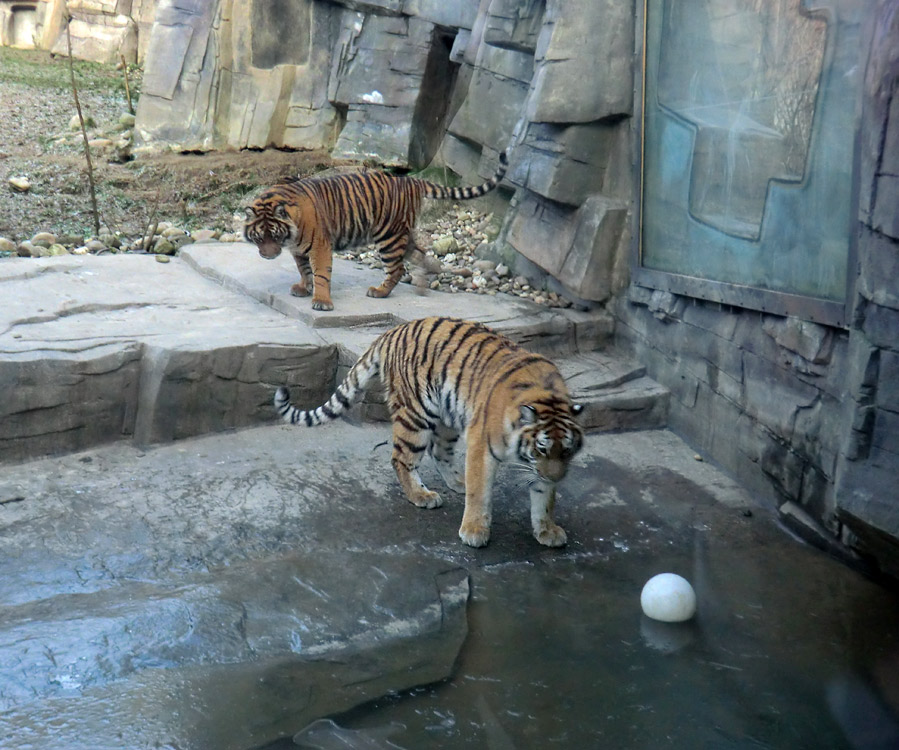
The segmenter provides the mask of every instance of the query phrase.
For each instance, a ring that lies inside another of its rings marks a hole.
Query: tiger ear
[[[255,219],[255,211],[251,206],[247,206],[244,210],[246,218],[249,220]]]
[[[520,425],[531,425],[537,422],[537,413],[535,409],[528,405],[521,405],[520,410]]]
[[[573,403],[571,407],[572,415],[576,416],[580,415],[583,411],[584,407],[583,404]]]

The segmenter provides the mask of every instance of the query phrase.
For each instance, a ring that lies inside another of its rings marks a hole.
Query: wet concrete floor
[[[778,525],[777,517],[667,430],[589,435],[561,488],[557,519],[569,534],[564,550],[542,548],[531,537],[523,476],[507,467],[498,476],[491,544],[472,550],[457,539],[463,499],[444,489],[445,506],[425,512],[405,502],[389,466],[388,426],[335,423],[312,433],[274,425],[142,450],[124,444],[5,468],[0,481],[0,587],[5,591],[0,628],[0,748],[208,749],[293,748],[292,735],[327,717],[304,737],[323,748],[707,748],[896,748],[899,701],[899,595],[796,539]],[[698,617],[686,626],[667,626],[645,620],[638,604],[642,585],[654,574],[668,571],[688,577],[698,593]],[[433,601],[441,579],[466,590],[455,609]],[[468,628],[443,628],[449,611],[458,612]],[[366,642],[358,657],[328,644]],[[441,487],[432,465],[424,464],[422,475],[434,489]],[[397,613],[407,611],[408,635],[396,631]]]
[[[899,747],[899,600],[893,589],[871,580],[790,535],[769,511],[757,506],[710,467],[691,461],[667,433],[593,437],[597,449],[567,480],[562,523],[574,531],[572,545],[565,552],[534,550],[517,560],[493,560],[489,547],[480,560],[469,560],[472,586],[468,634],[451,679],[370,702],[297,739],[309,747],[486,748],[500,750],[557,746],[567,748],[859,748],[884,750]],[[671,625],[653,622],[640,613],[639,594],[646,579],[665,570],[682,574],[695,585],[699,613],[689,624]],[[509,514],[515,500],[514,485],[503,485],[499,504]],[[268,746],[268,750],[286,750],[297,745],[287,739]]]

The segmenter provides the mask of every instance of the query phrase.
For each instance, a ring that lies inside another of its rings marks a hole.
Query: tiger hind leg
[[[314,278],[309,259],[307,254],[293,256],[297,267],[301,276],[301,281],[292,285],[290,289],[291,295],[299,297],[304,297],[309,295],[314,285]]]
[[[454,457],[456,445],[459,439],[459,432],[442,424],[437,424],[433,437],[429,446],[429,452],[434,460],[438,471],[448,488],[459,493],[465,493],[464,473],[454,464]]]
[[[386,276],[382,283],[378,286],[368,287],[367,296],[377,298],[383,298],[389,295],[402,278],[405,272],[404,258],[410,252],[410,248],[414,247],[410,232],[388,238],[377,243],[377,248],[385,270]]]
[[[428,489],[421,480],[417,467],[432,438],[431,429],[414,430],[407,426],[416,421],[415,416],[405,410],[394,412],[393,445],[392,463],[401,486],[409,501],[420,508],[434,508],[442,506],[442,499],[439,494]]]

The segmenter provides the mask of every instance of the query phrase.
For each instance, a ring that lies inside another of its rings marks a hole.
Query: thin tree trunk
[[[100,234],[100,224],[92,162],[86,129],[77,89],[74,71],[70,31],[71,15],[67,13],[66,22],[66,33],[71,84],[76,108],[79,119],[83,140],[91,198],[93,223],[95,236]]]

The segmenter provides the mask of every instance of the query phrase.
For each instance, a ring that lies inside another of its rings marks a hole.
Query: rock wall
[[[883,0],[872,14],[872,37],[863,94],[857,255],[859,272],[849,330],[724,306],[633,285],[617,302],[617,338],[629,343],[652,377],[672,390],[668,424],[694,442],[700,451],[733,472],[743,484],[779,505],[786,518],[802,518],[803,529],[825,544],[838,539],[861,553],[873,555],[883,569],[899,577],[899,506],[895,486],[899,471],[899,225],[896,210],[899,201],[899,17],[896,3]]]
[[[628,121],[633,109],[634,6],[623,0],[453,0],[385,0],[368,2],[311,0],[188,0],[160,0],[149,44],[136,126],[143,146],[173,143],[183,149],[290,147],[331,149],[335,157],[417,169],[433,162],[448,166],[469,182],[479,182],[494,172],[501,149],[510,151],[511,164],[501,210],[510,209],[494,251],[521,273],[550,282],[551,289],[581,301],[604,302],[624,283],[632,185]],[[592,85],[582,88],[578,76],[590,69]],[[284,44],[284,28],[291,28],[291,44]]]
[[[71,37],[72,53],[75,58],[104,63],[118,63],[123,56],[129,64],[143,59],[158,0],[24,0],[0,0],[0,46],[12,46],[49,50],[57,54],[68,54],[68,43],[65,17],[71,16],[68,32]]]

